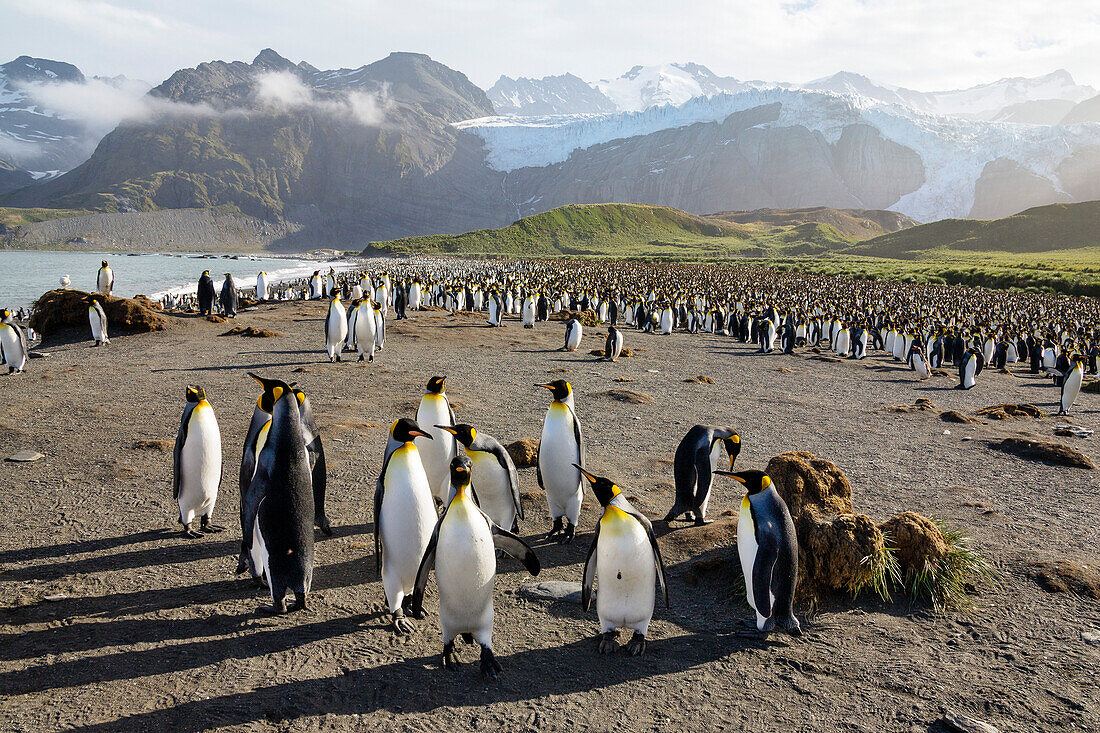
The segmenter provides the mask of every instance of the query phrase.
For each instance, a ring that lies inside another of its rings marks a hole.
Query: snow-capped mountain
[[[935,103],[931,95],[900,87],[893,86],[873,81],[867,77],[853,72],[841,71],[831,76],[809,82],[803,85],[781,85],[786,87],[801,88],[817,91],[827,91],[843,95],[864,97],[887,104],[899,104],[930,113]]]
[[[942,115],[959,115],[979,119],[994,119],[1005,108],[1023,103],[1046,100],[1061,100],[1077,103],[1096,95],[1097,90],[1089,86],[1076,84],[1069,72],[1061,69],[1043,76],[1007,78],[962,90],[929,93],[933,103],[928,111]]]
[[[98,92],[105,89],[128,99],[140,97],[149,89],[149,85],[122,77],[87,77],[76,67],[67,63],[25,56],[21,56],[0,66],[0,157],[12,168],[24,171],[34,180],[51,177],[74,167],[87,158],[103,135],[116,125],[121,114],[108,99],[96,104],[103,97]]]
[[[486,93],[498,114],[505,115],[513,114],[534,115],[587,113],[603,113],[617,111],[616,104],[599,90],[571,73],[545,77],[541,79],[501,77]]]
[[[604,95],[611,99],[619,112],[637,112],[656,106],[669,105],[678,106],[696,97],[738,92],[751,88],[751,85],[730,77],[720,77],[704,66],[688,62],[688,64],[665,64],[649,66],[636,66],[616,79],[599,81],[595,85]]]

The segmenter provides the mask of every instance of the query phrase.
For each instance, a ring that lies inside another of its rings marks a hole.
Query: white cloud
[[[342,95],[320,97],[298,77],[290,71],[261,73],[256,80],[256,99],[265,107],[281,109],[310,108],[329,114],[350,118],[363,125],[374,126],[382,124],[391,103],[386,87],[376,94],[356,90]]]

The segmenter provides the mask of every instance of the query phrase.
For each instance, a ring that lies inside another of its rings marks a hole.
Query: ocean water
[[[43,292],[60,287],[59,280],[63,274],[72,280],[70,288],[89,291],[94,289],[102,259],[107,260],[115,275],[114,295],[124,297],[144,294],[155,300],[167,293],[196,292],[198,279],[203,270],[209,269],[219,289],[225,272],[233,273],[239,289],[254,287],[256,275],[261,271],[266,271],[271,282],[287,281],[310,275],[316,269],[326,273],[330,267],[340,271],[355,268],[355,263],[347,261],[334,262],[249,255],[238,255],[238,259],[225,258],[220,255],[173,254],[141,254],[35,251],[0,251],[0,307],[15,308],[30,306]]]

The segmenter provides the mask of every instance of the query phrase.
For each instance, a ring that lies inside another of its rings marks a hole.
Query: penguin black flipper
[[[588,551],[584,565],[582,583],[582,609],[587,612],[590,608],[592,599],[592,590],[595,579],[596,569],[595,558],[600,532],[600,522],[597,522],[592,542]]]
[[[756,527],[757,552],[754,562],[751,582],[753,595],[757,611],[760,615],[770,619],[773,615],[773,605],[771,597],[772,589],[773,571],[778,559],[779,547],[773,532],[762,532],[754,515],[754,523]]]
[[[423,614],[423,605],[424,591],[431,571],[434,567],[440,528],[449,508],[449,504],[444,509],[435,526],[419,565],[410,602],[412,616],[417,617]]]
[[[578,445],[579,459],[578,463],[581,467],[585,467],[586,449],[585,444],[580,424],[576,417],[574,410],[569,408],[573,423],[574,437]]]
[[[666,608],[670,606],[669,596],[665,576],[665,570],[659,545],[653,531],[651,522],[648,518],[633,507],[624,495],[619,493],[609,502],[609,506],[614,506],[635,518],[644,528],[649,539],[654,556],[657,578],[666,603]]]
[[[504,447],[498,441],[491,447],[489,452],[495,457],[499,465],[507,471],[509,479],[510,491],[517,517],[522,520],[524,516],[519,489],[518,472],[510,455]]]
[[[525,567],[532,576],[537,576],[541,569],[541,564],[533,549],[519,537],[493,523],[489,517],[485,515],[490,524],[494,545],[507,554],[521,561]]]

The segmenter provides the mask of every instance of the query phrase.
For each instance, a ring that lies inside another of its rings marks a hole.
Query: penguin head
[[[472,426],[467,424],[458,424],[453,426],[437,425],[435,427],[451,434],[455,436],[459,443],[461,443],[465,448],[469,449],[476,437],[477,433],[476,429]]]
[[[739,472],[715,471],[716,474],[728,476],[745,485],[747,492],[750,496],[766,490],[772,486],[772,481],[768,475],[762,471],[756,470],[748,470]]]
[[[572,392],[571,384],[563,379],[557,379],[549,383],[536,385],[550,390],[553,396],[555,401],[563,401],[567,399]]]
[[[437,394],[444,392],[446,376],[433,376],[428,382],[426,388],[428,393]]]
[[[586,471],[577,464],[573,464],[580,472],[591,484],[593,492],[602,506],[606,507],[612,500],[616,496],[621,493],[619,487],[606,477],[598,477],[591,474]]]
[[[741,443],[739,434],[735,433],[727,438],[723,438],[723,443],[730,460],[730,471],[732,471],[735,461],[738,456],[741,449]]]
[[[210,275],[210,271],[208,270],[204,270],[202,274],[204,276],[208,276]]]
[[[415,420],[404,418],[400,418],[392,424],[390,432],[392,438],[399,443],[406,443],[410,442],[417,437],[423,437],[432,440],[432,436],[422,430]]]
[[[1,310],[0,311],[0,320],[9,318],[11,316],[11,312],[7,309],[3,309]]]
[[[192,385],[188,385],[186,389],[186,401],[192,403],[196,403],[206,400],[206,395],[205,390],[200,386]]]
[[[266,413],[271,414],[276,397],[275,392],[276,387],[283,384],[277,380],[267,379],[249,371],[248,375],[262,385],[264,391],[257,400],[257,406]]]
[[[471,479],[471,474],[472,462],[466,455],[457,455],[451,461],[449,467],[450,480],[456,491],[456,496],[462,494],[469,486]]]

